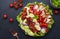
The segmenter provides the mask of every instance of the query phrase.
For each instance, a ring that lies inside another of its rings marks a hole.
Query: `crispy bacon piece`
[[[31,25],[32,23],[32,18],[28,17],[30,18],[27,18],[27,22],[25,22],[29,25],[27,26],[33,26]]]
[[[31,20],[33,19],[29,17],[28,19],[27,17],[27,23],[29,27],[32,32],[35,32],[39,33],[37,29],[33,26],[35,26],[35,23]]]
[[[27,10],[27,8],[25,8],[24,7],[23,12],[26,12]]]
[[[26,17],[27,13],[26,12],[21,14],[21,18],[23,21]]]
[[[33,10],[34,5],[30,5],[30,10]]]
[[[33,26],[34,27],[30,26],[29,27],[32,32],[37,32],[36,28]]]
[[[33,11],[34,16],[35,15],[37,14],[37,10],[35,8]]]
[[[27,18],[27,23],[29,27],[32,32],[36,32],[36,30],[34,26],[36,25],[34,24],[36,23],[32,22],[32,18],[28,17],[30,18]]]

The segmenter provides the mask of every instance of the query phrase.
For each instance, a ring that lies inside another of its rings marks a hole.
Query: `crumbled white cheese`
[[[46,23],[49,23],[51,19],[47,19]]]
[[[28,15],[25,17],[29,18],[31,16]]]
[[[22,24],[25,25],[27,25],[26,21],[28,20],[25,19]]]
[[[41,11],[45,9],[45,7],[41,5],[39,8]]]
[[[30,17],[34,17],[34,15],[30,13]]]
[[[45,18],[44,21],[45,23],[47,20],[47,18]]]
[[[32,9],[38,9],[38,5],[34,5],[34,8]]]
[[[47,18],[51,18],[51,15],[48,15]]]
[[[35,19],[33,19],[33,22],[37,22],[37,20]]]
[[[41,10],[43,8],[42,4],[39,8]]]
[[[24,7],[27,8],[27,15],[29,15],[29,7]]]
[[[30,13],[30,14],[26,16],[27,18],[30,17],[34,17],[34,15]]]
[[[35,27],[39,32],[41,29],[41,27],[37,25],[35,25]]]
[[[40,24],[38,23],[36,19],[33,19],[33,22],[37,23],[35,24],[35,28],[39,31],[41,30]]]
[[[45,15],[45,13],[46,12],[42,11],[41,16]]]
[[[40,10],[42,11],[46,8],[45,7]]]
[[[41,31],[42,33],[46,33],[46,29],[44,28],[42,28]]]

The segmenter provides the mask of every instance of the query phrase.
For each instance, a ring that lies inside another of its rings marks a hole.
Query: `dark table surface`
[[[12,28],[16,31],[17,31],[20,38],[23,39],[60,39],[60,11],[59,9],[59,14],[57,15],[53,14],[53,19],[54,17],[55,22],[52,28],[46,35],[47,36],[41,37],[43,38],[38,37],[36,38],[28,36],[26,36],[22,30],[18,27],[18,24],[16,20],[16,17],[21,10],[23,8],[20,8],[17,10],[13,9],[15,8],[10,8],[9,5],[11,3],[13,3],[13,0],[0,0],[0,39],[16,39],[16,38],[12,36],[9,32],[9,29]],[[54,11],[54,8],[51,7],[49,1],[50,0],[23,0],[23,7],[28,3],[31,2],[36,2],[34,1],[41,2],[42,2],[50,6],[50,8]],[[8,14],[8,19],[4,20],[3,18],[3,14],[6,13]],[[13,23],[9,23],[9,19],[10,17],[14,18],[14,22]],[[53,13],[54,13],[55,12],[53,12]]]

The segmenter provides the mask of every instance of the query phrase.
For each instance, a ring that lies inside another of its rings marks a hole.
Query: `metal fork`
[[[18,39],[20,39],[17,32],[13,29],[10,29],[9,31],[12,35]]]

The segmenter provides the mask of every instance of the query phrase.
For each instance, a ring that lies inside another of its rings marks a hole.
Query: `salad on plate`
[[[53,15],[52,10],[50,10],[48,5],[45,5],[45,4],[41,2],[42,3],[34,2],[32,3],[28,3],[22,10],[17,17],[17,21],[19,22],[19,27],[24,31],[26,35],[37,37],[38,36],[43,36],[51,29],[54,22],[52,15]]]

